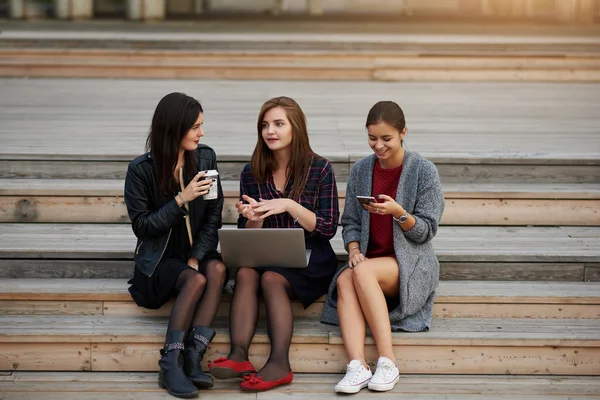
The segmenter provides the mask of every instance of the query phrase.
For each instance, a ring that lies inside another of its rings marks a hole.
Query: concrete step
[[[445,225],[525,225],[554,226],[558,225],[589,226],[600,225],[600,185],[587,184],[444,184],[447,205],[441,223]],[[123,199],[123,180],[76,179],[70,180],[46,179],[0,179],[0,222],[6,223],[23,222],[50,223],[130,223]],[[239,198],[239,181],[223,181],[223,188],[226,199],[223,214],[223,224],[236,224],[238,215],[235,206]],[[338,189],[341,213],[343,212],[345,193],[345,182],[338,182]]]
[[[600,381],[594,377],[556,376],[552,377],[530,376],[427,375],[408,375],[401,372],[400,380],[393,391],[377,394],[377,398],[429,400],[502,400],[510,398],[518,398],[530,400],[564,400],[576,398],[582,400],[600,399]],[[153,373],[115,372],[15,372],[6,372],[0,379],[0,390],[6,400],[69,400],[73,399],[92,400],[115,400],[125,397],[132,400],[151,400],[167,398],[165,392],[157,386],[157,375]],[[239,380],[216,381],[214,389],[201,392],[199,396],[218,400],[234,398],[245,400],[288,398],[294,400],[316,398],[328,400],[338,398],[332,389],[341,378],[343,374],[311,374],[295,373],[292,385],[278,388],[262,394],[244,393],[239,391]],[[360,400],[372,399],[374,394],[365,389],[351,398]]]
[[[438,287],[433,314],[435,318],[517,318],[540,319],[600,319],[600,283],[586,282],[522,282],[442,281]],[[0,315],[77,315],[122,317],[146,316],[169,317],[173,303],[168,304],[157,310],[151,310],[138,307],[133,301],[127,289],[128,285],[124,279],[0,279]],[[318,319],[322,312],[325,296],[305,310],[299,301],[293,301],[295,318]],[[226,286],[217,317],[227,317],[229,313],[233,280]],[[261,304],[261,316],[265,315]]]
[[[600,280],[600,262],[600,227],[540,227],[442,226],[432,242],[441,265],[441,278],[451,280],[556,280],[569,281]],[[0,224],[0,277],[69,277],[124,278],[130,276],[133,267],[132,260],[136,239],[129,226],[121,224]],[[332,242],[340,263],[345,262],[347,255],[344,249],[340,229]]]
[[[405,373],[449,374],[574,375],[596,375],[600,366],[600,319],[559,320],[551,319],[435,318],[430,331],[417,333],[392,333],[393,343],[399,367]],[[0,316],[0,350],[4,356],[0,359],[0,370],[75,371],[157,371],[158,349],[162,346],[167,322],[165,318],[147,317],[68,316],[29,315],[25,316]],[[341,373],[346,365],[341,334],[338,327],[325,325],[311,319],[296,319],[290,352],[292,369],[300,373]],[[217,332],[203,363],[229,354],[228,319],[218,319],[213,326]],[[270,346],[264,322],[260,320],[250,351],[250,360],[259,368],[266,360]],[[366,339],[366,357],[369,363],[376,363],[376,350],[371,336]]]

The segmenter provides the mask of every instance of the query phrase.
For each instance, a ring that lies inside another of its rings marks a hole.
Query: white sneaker
[[[375,391],[388,391],[393,389],[399,380],[399,370],[391,359],[384,357],[379,357],[375,373],[373,375],[371,380],[368,384],[368,389]]]
[[[335,387],[335,392],[352,394],[353,393],[358,393],[362,389],[368,386],[370,381],[373,376],[369,368],[365,368],[359,360],[352,360],[347,366],[347,371],[344,377]]]

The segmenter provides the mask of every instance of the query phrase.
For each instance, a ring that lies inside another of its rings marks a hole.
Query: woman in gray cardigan
[[[439,278],[439,264],[431,244],[444,209],[444,198],[436,167],[432,163],[416,153],[404,150],[403,141],[406,134],[404,113],[395,102],[385,101],[374,104],[367,117],[368,142],[375,154],[357,161],[351,170],[346,192],[345,208],[342,217],[344,245],[349,254],[349,263],[336,274],[330,286],[321,321],[325,323],[340,325],[344,346],[349,359],[346,376],[335,386],[336,392],[355,393],[368,386],[370,390],[383,391],[391,390],[400,379],[392,345],[392,331],[423,331],[430,328],[435,291]],[[376,370],[373,375],[365,362],[364,347],[366,332],[365,319],[371,330],[379,356]],[[356,196],[373,196],[372,200],[360,201]]]

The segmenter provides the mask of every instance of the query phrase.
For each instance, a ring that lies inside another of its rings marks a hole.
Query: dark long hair
[[[406,123],[404,113],[400,106],[396,103],[392,101],[379,101],[371,108],[368,114],[365,126],[367,128],[371,125],[376,125],[383,122],[397,129],[400,134],[406,126]]]
[[[158,104],[155,110],[146,143],[146,149],[151,152],[155,167],[157,184],[160,191],[167,194],[177,186],[173,175],[177,164],[180,142],[197,121],[199,115],[203,110],[199,102],[195,99],[182,93],[175,92],[164,96]],[[185,151],[184,156],[185,160],[184,169],[188,181],[197,171],[194,156],[191,152]]]
[[[286,183],[292,181],[293,183],[291,191],[287,196],[292,199],[297,200],[304,189],[312,158],[316,156],[310,146],[307,129],[306,117],[299,105],[291,98],[282,96],[270,99],[264,103],[260,111],[257,124],[258,140],[251,159],[251,170],[254,177],[258,182],[262,184],[266,183],[267,178],[275,169],[277,165],[274,154],[267,146],[262,136],[262,125],[265,114],[270,110],[276,107],[280,107],[284,109],[289,120],[292,128],[291,156],[286,171]]]

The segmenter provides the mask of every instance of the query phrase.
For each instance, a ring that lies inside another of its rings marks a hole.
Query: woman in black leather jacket
[[[206,170],[217,170],[216,153],[209,147],[198,143],[202,136],[203,110],[198,101],[181,93],[172,93],[161,99],[155,111],[147,141],[148,153],[138,157],[129,164],[125,184],[124,197],[133,230],[138,239],[134,257],[135,262],[134,275],[129,290],[136,303],[142,307],[154,309],[161,307],[174,295],[176,296],[169,320],[164,348],[161,351],[159,384],[176,397],[189,397],[197,394],[197,388],[213,387],[213,379],[201,371],[200,362],[216,332],[210,327],[216,314],[226,276],[226,268],[216,250],[223,206],[223,195],[220,180],[205,177]],[[217,185],[217,198],[208,200],[203,198],[213,185]]]

